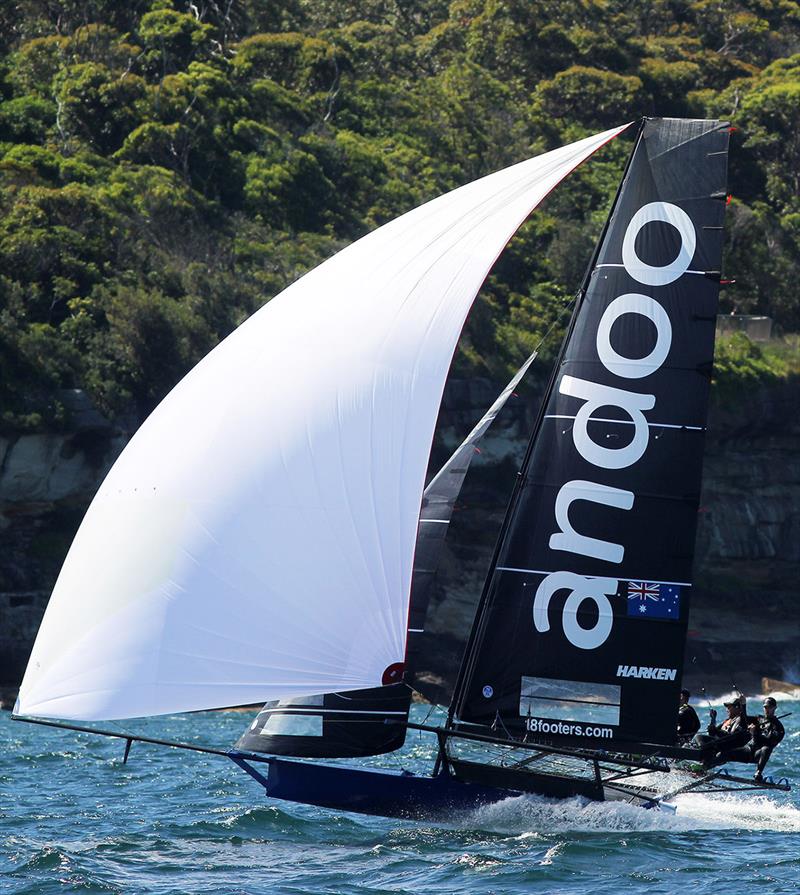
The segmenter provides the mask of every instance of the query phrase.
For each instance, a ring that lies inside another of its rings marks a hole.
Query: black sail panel
[[[453,709],[457,723],[501,724],[510,732],[548,740],[586,744],[673,743],[692,580],[692,566],[719,285],[729,129],[718,121],[647,121],[635,149],[528,455],[478,615],[471,649]]]
[[[535,350],[525,361],[482,417],[425,488],[423,497],[415,549],[408,627],[405,680],[416,690],[432,702],[449,702],[457,667],[449,651],[443,651],[437,633],[425,629],[433,588],[453,514],[478,445],[525,375],[538,354]],[[437,607],[440,613],[454,615],[450,599],[445,593],[445,604]],[[467,625],[462,637],[468,634]],[[443,692],[448,694],[443,701]]]
[[[404,744],[411,692],[405,684],[397,683],[383,687],[268,702],[236,744],[238,749],[272,754],[322,758],[353,757],[375,755],[396,750]]]

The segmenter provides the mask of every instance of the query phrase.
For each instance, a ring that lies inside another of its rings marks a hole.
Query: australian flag
[[[655,583],[640,581],[628,581],[627,586],[627,601],[628,607],[627,614],[632,617],[666,619],[680,619],[680,599],[681,587],[673,584]]]

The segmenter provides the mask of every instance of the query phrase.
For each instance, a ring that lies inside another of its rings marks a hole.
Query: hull
[[[593,779],[565,774],[543,773],[530,770],[521,770],[460,760],[450,759],[454,774],[462,781],[513,788],[516,792],[540,795],[551,798],[567,798],[580,797],[593,801],[624,801],[647,808],[656,807],[657,792],[646,787],[633,785],[623,779]]]
[[[406,772],[393,772],[299,762],[277,759],[270,762],[264,784],[267,796],[327,808],[381,816],[417,819],[446,819],[454,814],[476,810],[482,806],[521,794],[514,790],[464,782],[446,773],[433,777],[422,777]]]
[[[234,761],[263,785],[268,797],[326,808],[380,816],[422,820],[447,820],[457,814],[476,810],[483,806],[528,793],[554,798],[584,797],[591,800],[622,799],[647,807],[653,807],[654,792],[629,789],[623,786],[605,787],[584,779],[548,774],[533,774],[460,761],[452,762],[452,770],[446,770],[433,777],[421,777],[405,771],[397,772],[328,765],[273,758],[266,760],[268,771],[264,774],[252,767],[244,757],[232,755]]]

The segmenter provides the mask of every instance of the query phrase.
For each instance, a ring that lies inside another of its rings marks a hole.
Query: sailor
[[[775,715],[777,703],[773,697],[766,697],[763,704],[764,715],[752,720],[748,727],[750,738],[746,744],[733,750],[726,751],[724,761],[738,761],[752,763],[756,763],[757,769],[753,779],[757,782],[763,782],[763,771],[774,749],[784,739],[785,731],[780,720]]]
[[[715,709],[710,710],[710,722],[705,735],[697,734],[692,742],[704,752],[704,766],[709,767],[724,763],[728,760],[724,754],[743,745],[748,741],[748,732],[746,724],[746,698],[741,694],[731,701],[724,703],[727,713],[726,719],[720,724],[716,724],[717,714]]]
[[[764,715],[758,717],[750,727],[752,748],[757,765],[757,769],[754,779],[758,782],[763,781],[763,771],[770,757],[773,750],[784,738],[785,732],[783,725],[775,713],[777,705],[776,700],[772,697],[767,697],[763,702]]]
[[[701,725],[695,709],[689,704],[690,692],[686,689],[681,689],[679,697],[679,703],[677,725],[677,732],[679,741],[682,742],[688,741],[691,737],[699,731]]]

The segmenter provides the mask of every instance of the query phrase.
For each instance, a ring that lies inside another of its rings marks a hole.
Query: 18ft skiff
[[[453,691],[430,778],[287,759],[275,755],[326,758],[377,754],[401,747],[407,729],[411,688],[426,691],[415,672],[436,654],[435,640],[424,631],[429,586],[474,446],[503,404],[513,382],[425,492],[424,478],[445,378],[466,314],[496,257],[525,218],[564,176],[628,126],[598,134],[468,184],[400,217],[353,244],[290,286],[218,346],[172,391],[136,434],[104,481],[73,543],[51,599],[25,676],[15,714],[39,721],[119,719],[269,701],[234,750],[217,750],[249,772],[272,797],[375,814],[437,817],[523,792],[661,804],[665,793],[641,784],[641,776],[670,771],[672,758],[699,758],[699,751],[675,747],[676,716],[692,583],[692,563],[720,279],[729,127],[719,121],[654,119],[642,121],[611,212],[590,263],[507,510],[460,668],[448,669]],[[754,784],[715,772],[677,788],[682,791]]]

